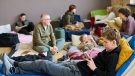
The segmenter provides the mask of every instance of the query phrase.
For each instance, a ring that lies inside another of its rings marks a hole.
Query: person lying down
[[[42,60],[28,61],[18,62],[11,59],[5,54],[4,53],[3,60],[3,66],[2,70],[4,75],[9,76],[16,74],[40,74],[44,75],[49,74],[51,76],[94,76],[92,75],[99,76],[115,76],[116,68],[116,64],[117,66],[120,50],[119,41],[120,37],[118,33],[112,29],[112,30],[110,29],[103,33],[104,43],[103,45],[105,48],[106,49],[99,53],[98,54],[95,58],[93,58],[91,57],[86,55],[83,60],[84,61],[70,62],[64,62],[58,63],[46,60]]]
[[[67,56],[71,59],[82,59],[84,55],[84,53],[85,53],[92,57],[93,59],[96,55],[97,56],[98,53],[102,51],[103,50],[98,49],[97,46],[98,46],[92,36],[93,35],[90,35],[84,34],[80,36],[80,40],[81,42],[77,47],[75,50],[74,46],[70,48],[67,54]]]

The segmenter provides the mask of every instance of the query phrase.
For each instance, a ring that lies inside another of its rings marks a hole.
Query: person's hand
[[[59,49],[55,46],[53,46],[53,49],[57,51]]]
[[[85,52],[83,52],[82,56],[83,60],[86,60],[87,62],[87,59],[90,59],[90,56]]]
[[[52,52],[53,48],[53,47],[49,47],[49,48]]]
[[[57,52],[54,48],[55,47],[50,47],[50,50],[53,55]]]
[[[25,25],[22,27],[27,27],[29,25]]]
[[[88,67],[93,71],[97,68],[92,58],[90,56],[90,59],[86,59]]]
[[[18,31],[22,29],[22,27],[17,26],[15,27],[16,31]]]

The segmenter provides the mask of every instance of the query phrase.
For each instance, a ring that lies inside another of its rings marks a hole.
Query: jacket
[[[53,30],[52,25],[47,25],[47,29],[45,31],[45,29],[41,23],[39,23],[39,24],[35,26],[33,33],[33,47],[38,46],[45,46],[49,48],[51,46],[47,44],[49,43],[50,41],[52,45],[52,46],[56,46],[56,41]]]

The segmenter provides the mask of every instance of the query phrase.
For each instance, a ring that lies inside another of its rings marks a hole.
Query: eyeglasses
[[[50,19],[41,19],[44,20],[52,20]]]
[[[47,20],[52,20],[50,19],[44,19]]]

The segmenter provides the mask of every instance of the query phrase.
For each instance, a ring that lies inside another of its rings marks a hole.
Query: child
[[[97,46],[97,45],[92,36],[89,36],[86,34],[82,35],[81,34],[80,39],[81,42],[78,47],[82,52],[88,51],[86,50],[91,50],[93,48]]]
[[[97,48],[96,49],[97,45],[92,36],[91,35],[89,36],[86,34],[84,34],[80,36],[80,40],[81,42],[78,47],[78,49],[73,49],[72,50],[73,46],[70,51],[69,49],[67,56],[68,55],[70,59],[82,59],[83,53],[85,53],[83,52],[88,53],[88,55],[92,56],[90,57],[95,57],[101,50]]]

